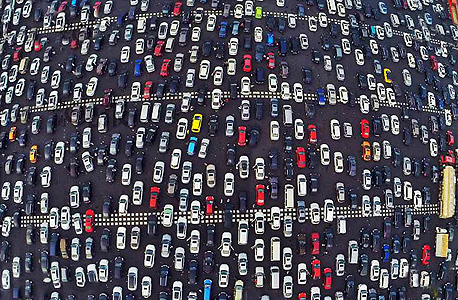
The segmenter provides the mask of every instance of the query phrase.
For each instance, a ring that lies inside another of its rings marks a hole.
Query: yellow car
[[[38,149],[37,145],[32,145],[29,153],[29,159],[31,163],[36,163],[37,161]]]
[[[192,121],[191,130],[194,133],[199,133],[201,129],[202,121],[202,114],[195,114],[193,117]]]
[[[255,18],[258,19],[262,19],[262,11],[263,13],[262,7],[258,6],[257,8],[256,6],[255,14]]]
[[[387,68],[385,68],[384,71],[384,79],[386,83],[392,83],[392,81],[391,70]]]

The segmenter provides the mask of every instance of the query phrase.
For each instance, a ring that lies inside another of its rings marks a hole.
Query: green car
[[[258,6],[257,8],[256,6],[255,18],[257,19],[261,19],[262,17],[262,7]]]

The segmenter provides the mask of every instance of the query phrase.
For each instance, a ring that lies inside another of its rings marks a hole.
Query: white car
[[[356,64],[360,66],[363,66],[365,61],[364,60],[364,55],[362,50],[357,48],[354,50],[355,56]]]
[[[173,205],[169,204],[166,204],[164,207],[162,214],[161,213],[162,220],[161,222],[163,226],[168,228],[172,226],[173,224],[173,213],[174,209]]]
[[[237,55],[238,51],[238,45],[239,43],[238,38],[231,38],[228,43],[228,48],[229,54],[230,56],[234,56]]]
[[[340,131],[340,124],[338,120],[337,119],[333,119],[330,121],[331,137],[334,140],[339,140],[341,136]]]
[[[50,187],[51,184],[52,170],[50,166],[45,166],[40,174],[41,179],[41,183],[42,187],[46,188]],[[4,192],[2,187],[2,196],[3,199],[7,198],[8,201],[9,195],[9,191],[7,195],[8,196],[3,197],[5,195],[3,194]],[[9,190],[9,181],[8,183],[8,192]]]
[[[109,261],[106,259],[101,259],[99,263],[98,277],[99,281],[104,283],[108,282],[109,278]]]
[[[262,27],[258,26],[254,28],[254,39],[256,43],[261,43],[263,39],[263,31]]]
[[[303,197],[307,195],[307,180],[306,175],[302,174],[298,174],[297,177],[297,190],[298,196]]]
[[[303,140],[305,136],[305,125],[302,119],[297,118],[294,122],[294,134],[296,139],[299,140]]]
[[[293,253],[291,248],[289,247],[284,247],[283,250],[282,264],[284,270],[289,271],[292,269],[293,263]]]
[[[209,76],[210,72],[210,61],[208,60],[202,60],[200,64],[199,75],[199,79],[202,80],[207,80]]]
[[[234,174],[230,173],[226,173],[224,177],[224,195],[228,197],[232,197],[234,193],[235,189],[235,178]]]
[[[292,298],[293,294],[293,277],[289,275],[283,277],[283,294],[284,298],[288,298],[286,299]]]
[[[229,283],[229,265],[224,263],[219,266],[218,284],[220,288],[227,288]]]
[[[335,153],[334,151],[334,168],[336,173],[342,173],[344,170],[343,156],[341,152],[336,151]]]
[[[124,250],[126,247],[127,231],[126,227],[120,226],[119,228],[118,226],[116,237],[116,246],[118,250]]]
[[[429,140],[429,144],[430,154],[432,157],[437,157],[438,153],[438,144],[436,139],[432,138]]]
[[[279,230],[281,227],[281,219],[280,221],[281,215],[281,211],[279,207],[272,207],[270,212],[271,226],[272,230]]]
[[[228,75],[230,76],[234,76],[236,73],[236,67],[237,63],[235,58],[229,58],[227,61],[227,66],[226,64],[227,69],[226,70]]]
[[[176,170],[180,168],[181,157],[182,155],[182,150],[177,148],[172,151],[170,165],[171,168]]]
[[[270,139],[273,141],[278,141],[280,137],[280,125],[278,121],[274,120],[273,119],[270,123]]]
[[[320,223],[320,219],[321,215],[320,211],[320,206],[316,203],[311,203],[310,206],[310,215],[311,223],[314,225],[316,225]]]
[[[230,232],[223,232],[221,238],[221,243],[220,252],[222,257],[229,257],[231,253],[231,250],[232,236]]]
[[[127,63],[129,62],[130,54],[130,46],[123,46],[120,53],[120,62],[123,63]]]
[[[143,196],[144,184],[142,181],[135,181],[133,188],[132,201],[133,204],[136,205],[141,205]]]
[[[144,267],[149,269],[153,268],[155,260],[156,249],[155,245],[151,244],[149,244],[145,247],[144,256]]]
[[[89,98],[90,97],[94,96],[96,89],[97,89],[98,79],[97,77],[92,77],[89,81],[86,87],[86,94]]]
[[[260,262],[262,262],[264,259],[264,248],[265,250],[264,240],[262,239],[256,239],[254,243],[253,250],[254,248],[255,261]]]
[[[212,14],[209,14],[207,18],[206,30],[210,32],[213,32],[215,30],[217,21],[216,15]]]
[[[324,222],[329,223],[331,223],[334,219],[334,211],[335,209],[333,201],[330,199],[326,199],[324,202],[323,210],[324,212]]]
[[[406,86],[410,87],[412,84],[412,80],[411,75],[409,71],[410,70],[404,69],[403,68],[402,72],[404,83]]]
[[[177,247],[176,249],[175,247],[174,260],[174,267],[176,271],[182,271],[184,270],[185,260],[185,249],[182,247]]]
[[[124,164],[122,168],[122,172],[121,181],[122,185],[126,186],[130,185],[131,181],[132,168],[131,164]]]
[[[223,76],[224,72],[222,67],[220,66],[216,66],[212,73],[213,77],[213,84],[216,86],[221,86],[223,82]]]
[[[203,185],[203,177],[202,173],[194,173],[193,178],[192,190],[194,196],[200,196],[202,195]]]

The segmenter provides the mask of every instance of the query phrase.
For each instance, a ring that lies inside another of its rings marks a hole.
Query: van
[[[281,259],[281,249],[280,238],[278,237],[272,237],[271,240],[271,262],[280,261]]]
[[[18,72],[23,75],[27,72],[30,60],[30,58],[28,57],[24,57],[20,62],[20,63],[19,67]]]
[[[149,122],[148,121],[148,117],[150,112],[151,106],[151,104],[147,102],[144,102],[142,105],[140,116],[140,122],[145,123]]]
[[[66,238],[61,238],[60,241],[60,250],[62,258],[66,259],[70,258],[68,257],[67,246],[67,242]]]
[[[154,122],[158,122],[160,121],[161,107],[161,103],[154,103],[153,105],[151,121]]]
[[[293,116],[292,109],[291,105],[284,105],[283,108],[283,122],[284,126],[288,127],[292,127],[293,125]]]
[[[340,234],[346,234],[346,218],[343,216],[338,216],[337,219],[337,233]]]
[[[411,270],[410,271],[410,287],[414,288],[418,288],[420,284],[419,274],[418,270],[414,269],[413,269]]]
[[[294,208],[295,197],[294,194],[294,186],[290,184],[286,184],[285,186],[284,195],[284,208]]]
[[[255,287],[260,288],[262,288],[264,285],[264,267],[260,266],[257,266],[255,270]]]
[[[275,290],[281,289],[280,288],[280,268],[277,266],[272,266],[270,267],[271,279],[271,288]]]
[[[337,13],[337,10],[335,0],[327,0],[327,6],[329,14],[333,15]]]
[[[348,263],[351,264],[356,264],[358,263],[359,255],[359,250],[357,241],[353,240],[350,240],[348,243]]]
[[[165,48],[165,52],[169,53],[173,52],[174,47],[175,39],[174,37],[169,37],[166,42]]]

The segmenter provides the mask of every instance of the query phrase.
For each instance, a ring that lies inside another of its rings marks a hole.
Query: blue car
[[[388,244],[384,244],[383,247],[383,258],[382,256],[383,262],[389,262],[390,260],[390,246]]]
[[[220,25],[219,36],[221,38],[225,38],[227,36],[227,32],[228,22],[224,21],[223,22],[222,21]]]
[[[275,43],[274,34],[270,32],[267,35],[267,40],[266,45],[269,46],[274,46]]]
[[[210,300],[211,298],[211,293],[212,281],[210,279],[206,279],[205,281],[204,279],[204,300]]]
[[[232,34],[233,36],[237,36],[239,34],[240,22],[238,21],[234,21],[232,24]]]
[[[134,72],[134,76],[136,77],[140,77],[141,75],[141,69],[142,59],[136,59],[135,61]]]
[[[195,153],[197,147],[197,143],[198,141],[197,137],[190,137],[188,145],[187,154],[191,156],[193,156]]]
[[[317,91],[318,103],[320,106],[324,106],[326,103],[325,95],[323,89],[317,89]]]

